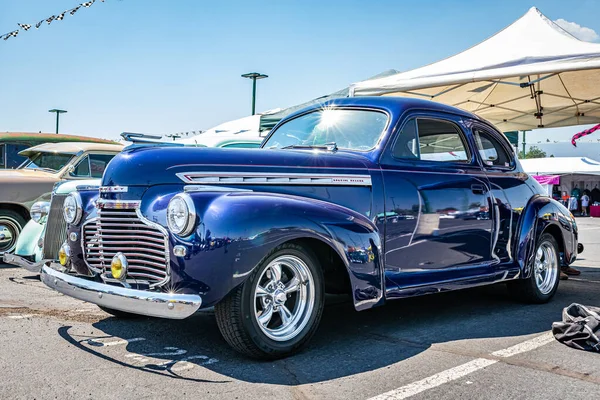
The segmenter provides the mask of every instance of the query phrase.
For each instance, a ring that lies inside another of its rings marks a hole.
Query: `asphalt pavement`
[[[203,312],[183,321],[142,318],[122,320],[111,317],[94,306],[59,294],[45,287],[35,275],[18,268],[0,267],[0,398],[55,399],[171,398],[268,399],[399,399],[403,398],[520,399],[595,399],[600,391],[600,355],[569,348],[555,341],[549,333],[552,322],[560,320],[562,309],[574,302],[600,306],[600,219],[580,218],[578,222],[586,249],[575,265],[583,274],[562,282],[553,301],[544,305],[525,305],[513,301],[501,285],[394,301],[383,307],[359,313],[355,312],[348,297],[329,297],[320,327],[306,351],[277,362],[259,362],[242,357],[228,347],[220,335],[212,312]]]

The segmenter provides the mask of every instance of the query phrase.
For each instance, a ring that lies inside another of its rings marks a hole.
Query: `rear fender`
[[[517,255],[516,260],[521,271],[521,278],[529,278],[532,272],[531,268],[535,254],[535,248],[542,234],[546,232],[552,233],[555,237],[563,254],[563,258],[568,263],[573,262],[576,255],[577,242],[575,222],[568,212],[561,204],[550,198],[543,196],[534,196],[529,202],[522,213],[515,243],[516,248],[515,254]]]
[[[367,217],[347,208],[327,202],[295,196],[266,193],[244,192],[220,194],[201,192],[190,192],[200,220],[195,233],[185,239],[177,239],[192,247],[195,254],[188,260],[179,260],[180,264],[175,270],[184,269],[187,276],[205,284],[211,290],[203,296],[205,305],[216,303],[234,288],[243,283],[266,255],[279,245],[290,241],[309,238],[319,240],[328,245],[341,259],[348,274],[355,306],[357,310],[367,309],[383,302],[381,243],[377,228]]]

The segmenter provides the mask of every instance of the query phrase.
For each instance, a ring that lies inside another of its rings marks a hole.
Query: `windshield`
[[[347,109],[324,109],[300,116],[285,123],[278,127],[262,148],[307,148],[332,145],[338,148],[365,151],[374,148],[387,124],[388,118],[385,113],[371,110]]]
[[[64,167],[75,156],[71,154],[51,153],[39,152],[29,157],[29,161],[27,161],[19,168],[30,169],[43,169],[55,171],[58,171]]]

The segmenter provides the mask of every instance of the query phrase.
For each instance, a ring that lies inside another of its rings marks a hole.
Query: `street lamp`
[[[253,83],[252,100],[252,115],[255,115],[255,110],[256,88],[256,80],[259,79],[263,79],[268,77],[268,75],[267,75],[254,72],[252,73],[248,73],[241,75],[241,77],[246,78],[252,79]]]
[[[67,111],[65,110],[56,109],[52,109],[48,111],[51,112],[56,113],[56,134],[60,133],[59,132],[59,115],[62,113],[67,113]]]

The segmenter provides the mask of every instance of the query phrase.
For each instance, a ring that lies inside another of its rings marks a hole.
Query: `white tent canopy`
[[[252,115],[220,124],[200,134],[195,136],[176,140],[175,142],[190,145],[197,145],[214,146],[218,143],[228,140],[246,140],[253,141],[262,140],[259,130],[260,122],[260,115]]]
[[[600,175],[600,162],[584,157],[551,157],[549,158],[523,159],[520,162],[525,172],[531,175],[565,175],[570,174],[593,175]]]
[[[471,111],[490,121],[503,131],[522,130],[596,123],[600,122],[600,44],[580,41],[550,20],[534,7],[514,23],[490,38],[459,54],[426,66],[380,79],[359,82],[351,86],[351,95],[388,95],[427,98]]]

